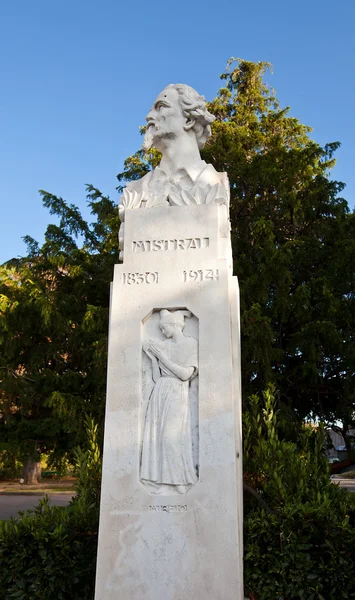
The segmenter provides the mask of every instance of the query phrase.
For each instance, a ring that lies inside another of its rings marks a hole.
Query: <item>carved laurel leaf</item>
[[[164,206],[168,205],[168,200],[167,195],[162,195],[164,196],[160,196],[158,200],[158,206]]]
[[[206,198],[212,187],[211,184],[207,184],[203,189],[203,190],[205,197],[205,202],[203,203],[206,203]]]
[[[147,200],[144,199],[145,206],[146,208],[150,208],[158,206],[163,206],[167,204],[167,199],[165,195],[150,194],[147,199]]]
[[[211,187],[206,196],[206,201],[205,199],[206,204],[212,204],[215,202],[219,184],[218,183]]]
[[[125,216],[125,208],[120,203],[118,207],[119,215],[119,216],[121,223],[123,223]]]
[[[123,247],[124,239],[124,223],[121,223],[119,230],[118,240],[119,238],[119,244],[121,248]]]
[[[193,196],[192,196],[191,192],[182,189],[181,192],[181,196],[184,204],[188,205],[192,205],[196,204],[196,203]]]
[[[131,192],[126,189],[128,188],[124,188],[120,201],[119,210],[122,209],[129,208],[131,201],[132,196]]]
[[[134,209],[139,208],[139,206],[141,202],[141,195],[143,194],[138,194],[136,190],[131,190],[131,191],[126,188],[124,188],[120,203],[125,209]]]
[[[196,204],[200,205],[205,203],[205,192],[201,187],[197,187],[193,195]]]
[[[198,186],[198,184],[196,184],[191,188],[190,192],[192,196],[194,199],[194,204],[198,204],[200,203],[196,201],[197,190],[199,189]]]
[[[181,206],[185,205],[184,201],[182,199],[180,194],[170,191],[169,194],[169,201],[171,205],[176,206]]]
[[[143,198],[143,206],[144,208],[148,208],[152,206],[154,206],[154,200],[156,196],[153,194],[149,194]]]

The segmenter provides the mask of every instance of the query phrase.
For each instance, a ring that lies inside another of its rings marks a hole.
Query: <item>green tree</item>
[[[231,187],[231,226],[235,273],[239,277],[241,293],[242,359],[243,393],[245,397],[264,389],[269,381],[274,383],[284,404],[298,420],[312,413],[331,423],[341,422],[345,441],[349,447],[348,430],[354,423],[354,375],[355,371],[354,318],[355,215],[349,212],[346,201],[339,197],[344,185],[329,178],[338,143],[328,144],[323,148],[310,139],[311,129],[289,115],[289,109],[280,107],[274,92],[263,82],[269,63],[232,60],[222,78],[224,85],[209,106],[217,118],[212,127],[213,135],[201,154],[220,171],[228,171]],[[0,441],[19,448],[32,471],[42,451],[51,450],[59,462],[83,437],[82,413],[88,412],[102,425],[105,391],[109,288],[114,265],[118,260],[117,234],[119,226],[116,204],[90,185],[87,198],[96,221],[91,225],[85,222],[77,208],[50,194],[42,192],[44,205],[61,220],[58,226],[49,225],[42,248],[28,236],[28,257],[3,265],[0,281],[0,360],[1,398]],[[139,152],[125,161],[123,172],[118,175],[119,189],[128,181],[139,178],[159,162],[159,152]]]
[[[89,413],[102,424],[105,398],[109,287],[114,264],[118,261],[117,235],[119,223],[116,204],[92,187],[88,185],[88,201],[96,220],[92,225],[86,224],[77,208],[46,192],[41,192],[44,205],[61,220],[58,225],[49,225],[41,249],[35,241],[27,236],[28,256],[22,259],[10,261],[0,269],[0,372],[1,398],[0,441],[6,445],[17,448],[25,467],[24,471],[26,483],[36,483],[38,478],[38,464],[42,452],[50,452],[54,465],[58,466],[64,456],[73,456],[74,447],[81,443],[85,435],[84,414]]]
[[[354,336],[355,314],[354,283],[355,247],[355,214],[350,214],[346,201],[340,196],[345,184],[330,180],[330,172],[335,163],[334,154],[340,143],[334,142],[322,147],[310,138],[311,128],[302,124],[289,114],[289,107],[281,108],[273,90],[264,83],[264,76],[271,66],[267,63],[231,59],[222,78],[225,84],[208,108],[217,117],[212,126],[213,135],[202,152],[202,157],[219,171],[228,172],[231,189],[231,227],[235,275],[239,277],[241,297],[242,364],[243,393],[245,397],[263,390],[270,381],[275,384],[282,400],[300,420],[311,413],[330,423],[341,421],[345,441],[349,448],[348,430],[355,424],[355,353]],[[140,151],[125,161],[124,171],[118,175],[120,184],[140,177],[160,159],[156,152],[145,155]]]

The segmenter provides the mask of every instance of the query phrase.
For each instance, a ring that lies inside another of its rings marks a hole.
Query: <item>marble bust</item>
[[[190,86],[183,84],[170,84],[159,94],[146,118],[147,124],[142,149],[148,151],[153,147],[159,150],[162,154],[160,165],[137,181],[129,182],[123,192],[119,206],[119,214],[122,223],[119,236],[121,249],[123,245],[125,209],[150,208],[160,206],[178,206],[215,203],[229,205],[229,184],[227,174],[217,172],[214,167],[201,159],[200,151],[211,134],[210,124],[216,119],[207,109],[206,99]]]

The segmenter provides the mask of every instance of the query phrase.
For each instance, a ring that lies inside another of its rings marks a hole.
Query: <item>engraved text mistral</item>
[[[175,239],[167,240],[155,240],[137,241],[133,241],[133,252],[167,251],[182,250],[201,249],[209,247],[209,237],[196,238]]]

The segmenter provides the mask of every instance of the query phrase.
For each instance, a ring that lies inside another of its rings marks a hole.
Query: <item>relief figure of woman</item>
[[[152,373],[154,384],[148,403],[144,425],[140,472],[140,480],[155,494],[184,493],[197,481],[197,474],[194,466],[191,419],[191,409],[189,401],[189,383],[198,373],[198,340],[184,335],[185,318],[191,318],[191,312],[184,310],[169,311],[164,309],[160,313],[160,327],[167,340],[148,340],[143,343],[143,349],[152,362]]]

